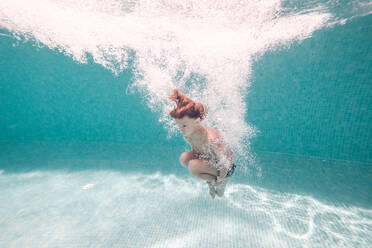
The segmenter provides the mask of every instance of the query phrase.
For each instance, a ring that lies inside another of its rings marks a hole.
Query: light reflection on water
[[[1,202],[0,208],[1,224],[0,244],[9,247],[21,247],[27,244],[31,247],[39,247],[49,243],[52,247],[60,245],[68,245],[91,244],[110,247],[114,244],[120,247],[183,247],[216,247],[274,247],[367,247],[372,241],[372,211],[367,209],[327,205],[311,197],[274,191],[242,184],[230,183],[223,198],[213,200],[208,196],[207,185],[193,178],[159,173],[146,174],[99,170],[88,170],[75,172],[55,171],[36,171],[27,173],[9,174],[5,172],[0,174]]]

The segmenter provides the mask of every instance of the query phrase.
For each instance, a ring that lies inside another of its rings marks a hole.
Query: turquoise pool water
[[[18,1],[0,2],[0,247],[369,247],[372,243],[372,111],[372,14],[372,5],[367,1],[219,1],[92,1]],[[233,148],[238,167],[228,186],[224,197],[212,200],[209,196],[206,184],[190,175],[178,162],[179,155],[189,148],[167,114],[172,106],[165,97],[175,86],[209,106],[209,115],[204,124],[220,130]]]

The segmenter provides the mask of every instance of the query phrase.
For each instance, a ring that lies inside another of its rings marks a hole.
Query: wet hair
[[[202,120],[206,117],[207,113],[207,109],[203,105],[203,104],[196,102],[190,99],[177,89],[174,89],[172,93],[169,97],[172,100],[176,102],[176,105],[170,113],[171,117],[179,119],[185,117],[183,116],[187,116],[190,118],[199,118]]]

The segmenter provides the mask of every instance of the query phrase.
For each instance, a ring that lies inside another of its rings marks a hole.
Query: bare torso
[[[190,144],[193,150],[200,158],[204,159],[217,161],[219,156],[221,152],[219,148],[223,145],[225,155],[230,157],[232,161],[232,154],[231,150],[222,139],[218,131],[214,130],[213,128],[207,127],[202,127],[201,131],[196,132],[189,136],[184,136],[186,141]]]

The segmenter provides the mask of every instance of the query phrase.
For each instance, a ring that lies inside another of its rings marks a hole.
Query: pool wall
[[[247,96],[247,112],[246,121],[254,125],[259,132],[252,141],[253,152],[262,151],[286,154],[372,163],[372,51],[370,43],[372,35],[372,15],[355,18],[343,25],[323,29],[314,33],[311,38],[284,48],[268,52],[256,60],[250,80],[252,85]],[[133,144],[142,144],[183,145],[182,136],[177,136],[167,140],[167,132],[158,121],[158,116],[147,108],[138,92],[127,94],[126,90],[133,80],[132,70],[127,70],[116,76],[90,60],[87,64],[81,64],[62,54],[44,47],[39,47],[32,41],[24,42],[11,38],[6,30],[1,30],[0,45],[0,142],[60,141],[105,142]]]

